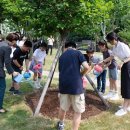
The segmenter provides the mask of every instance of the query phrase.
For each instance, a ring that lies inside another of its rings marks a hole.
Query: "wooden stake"
[[[98,95],[99,97],[105,105],[107,108],[107,109],[110,108],[110,107],[107,101],[104,100],[104,99],[97,89],[94,83],[88,75],[86,75],[86,77],[91,85]]]
[[[46,94],[49,84],[50,86],[51,79],[54,77],[52,77],[54,73],[58,60],[61,53],[62,47],[63,46],[60,46],[54,59],[52,64],[50,72],[48,76],[47,81],[44,87],[40,98],[37,106],[34,113],[34,116],[37,116],[38,115],[42,105],[44,101],[44,98]]]

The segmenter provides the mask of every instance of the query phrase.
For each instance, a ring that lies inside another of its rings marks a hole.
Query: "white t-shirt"
[[[16,49],[16,47],[11,47],[12,51],[11,50],[10,58],[14,57],[13,56],[13,54]]]
[[[130,57],[130,48],[128,47],[129,46],[124,43],[119,41],[118,41],[117,45],[113,47],[112,51],[112,55],[115,56],[116,56],[122,61],[129,57]]]
[[[23,46],[23,45],[25,41],[21,40],[20,42],[19,40],[18,46],[21,46],[19,47]]]
[[[48,38],[48,45],[52,45],[53,46],[54,39],[52,38]]]
[[[33,55],[36,59],[38,62],[42,62],[43,63],[46,56],[46,51],[40,51],[42,50],[38,48],[38,49],[35,50],[33,54]]]

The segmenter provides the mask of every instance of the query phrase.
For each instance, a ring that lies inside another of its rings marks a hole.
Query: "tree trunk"
[[[65,42],[67,41],[67,37],[69,33],[68,29],[67,31],[65,30],[61,30],[60,33],[60,45],[62,45],[62,53],[64,50]]]

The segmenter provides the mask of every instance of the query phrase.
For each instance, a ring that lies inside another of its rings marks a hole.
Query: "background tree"
[[[54,35],[59,36],[61,41],[64,42],[69,34],[71,33],[76,34],[82,36],[87,36],[92,39],[98,39],[103,36],[105,38],[106,33],[107,33],[118,28],[119,28],[125,31],[127,27],[125,25],[125,20],[122,19],[127,16],[127,14],[129,11],[130,4],[129,0],[74,0],[49,0],[51,1],[45,0],[2,0],[0,5],[1,9],[0,14],[2,21],[6,18],[10,26],[15,29],[12,30],[18,30],[26,35],[30,36],[31,37],[41,37],[44,35],[48,36],[50,35]],[[128,21],[127,20],[126,23],[128,23]]]

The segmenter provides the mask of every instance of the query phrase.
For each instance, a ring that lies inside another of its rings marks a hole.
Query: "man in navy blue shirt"
[[[58,123],[58,130],[63,130],[64,128],[64,123],[63,123],[66,112],[72,104],[72,106],[74,111],[74,115],[73,122],[72,130],[78,130],[81,119],[81,112],[82,114],[85,110],[85,101],[83,85],[82,76],[88,72],[89,67],[86,60],[84,56],[80,51],[76,50],[76,44],[73,42],[67,42],[65,45],[65,52],[60,56],[59,61],[59,87],[60,97],[59,95],[60,102],[60,106],[59,117],[60,121]],[[82,72],[80,72],[80,68],[82,64],[83,68]]]

